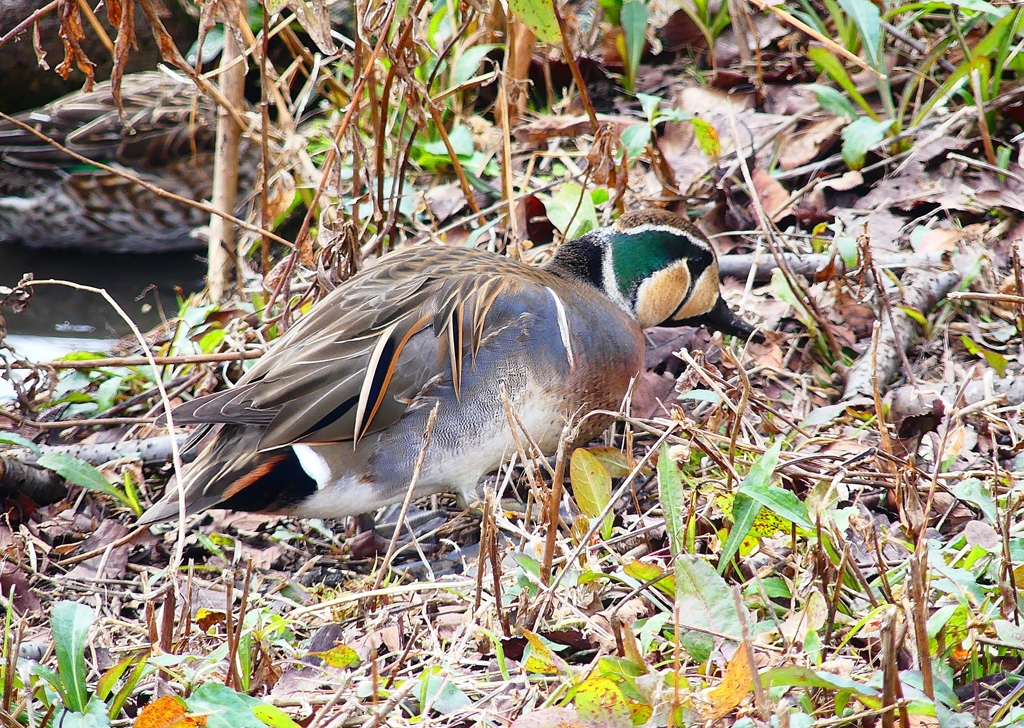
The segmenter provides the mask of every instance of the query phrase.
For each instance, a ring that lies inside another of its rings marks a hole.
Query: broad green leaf
[[[650,124],[636,124],[626,127],[621,133],[621,141],[625,151],[626,155],[629,159],[638,159],[644,152],[651,139],[652,131]]]
[[[770,484],[782,445],[782,440],[777,440],[754,465],[739,486],[737,493],[750,497],[772,512],[804,528],[814,530],[814,525],[807,513],[807,508],[799,498],[789,490]]]
[[[47,453],[39,458],[38,465],[53,471],[72,484],[78,485],[92,491],[101,492],[119,500],[123,500],[121,493],[110,484],[96,468],[86,462],[65,453]]]
[[[612,478],[622,478],[628,476],[632,469],[631,460],[627,455],[616,447],[593,447],[587,448],[587,451],[597,459],[604,467]]]
[[[867,118],[860,118],[843,129],[842,134],[842,152],[844,160],[850,169],[855,170],[862,168],[864,164],[866,155],[873,147],[885,138],[893,124],[893,119],[877,121]]]
[[[88,702],[86,676],[85,651],[88,639],[88,631],[95,618],[93,610],[87,606],[69,601],[61,601],[54,607],[51,618],[51,626],[58,663],[58,672],[68,700],[67,708],[73,712],[85,713]]]
[[[663,100],[662,97],[652,95],[638,92],[636,96],[641,105],[642,110],[649,123],[653,124],[659,114],[659,108]]]
[[[566,240],[571,240],[599,227],[596,209],[589,194],[585,194],[581,187],[572,183],[563,183],[554,194],[549,197],[544,196],[540,197],[545,206],[550,221],[562,234]]]
[[[996,523],[997,515],[995,502],[987,485],[978,478],[966,478],[955,483],[950,489],[954,496],[980,509],[989,523]]]
[[[257,716],[253,710],[263,702],[244,694],[237,692],[218,682],[211,681],[202,684],[186,701],[189,712],[207,714],[207,728],[265,728],[265,724]]]
[[[71,711],[67,710],[61,711],[56,718],[54,724],[63,728],[109,728],[110,720],[106,704],[95,697],[89,701],[84,712]]]
[[[125,378],[122,376],[116,376],[105,379],[98,387],[95,398],[97,408],[100,412],[104,412],[114,406],[116,397]]]
[[[508,6],[515,16],[535,34],[540,41],[552,44],[559,44],[563,42],[557,18],[554,9],[552,0],[508,0]]]
[[[856,238],[846,235],[837,235],[834,241],[837,250],[846,266],[851,269],[857,266],[859,258],[859,253]]]
[[[467,708],[472,705],[472,700],[449,678],[440,673],[439,669],[423,673],[424,684],[421,694],[422,707],[431,706],[433,711],[442,714],[449,714]]]
[[[676,572],[676,608],[682,632],[687,633],[687,627],[696,627],[724,635],[739,643],[742,630],[730,586],[725,581],[702,557],[681,553],[675,560]],[[695,660],[706,659],[707,655],[694,654],[694,650],[707,647],[709,643],[704,634],[693,632],[689,643],[683,645]],[[712,638],[709,645],[715,644]]]
[[[598,518],[611,499],[611,477],[606,469],[596,457],[584,448],[578,448],[572,452],[570,464],[570,479],[576,500],[582,512],[589,518]],[[604,539],[610,538],[613,524],[610,514],[601,525],[601,534]]]
[[[686,517],[686,502],[680,470],[669,454],[668,444],[664,443],[659,457],[657,469],[658,477],[659,498],[664,512],[670,548],[673,557],[679,556],[682,552],[686,541]]]
[[[202,353],[207,354],[213,353],[221,344],[227,334],[227,329],[221,328],[213,328],[202,336],[198,342],[198,346]]]

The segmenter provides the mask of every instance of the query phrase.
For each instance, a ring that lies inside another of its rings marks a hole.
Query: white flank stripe
[[[574,368],[574,357],[571,342],[569,324],[564,306],[558,295],[549,287],[545,286],[552,298],[554,302],[557,314],[560,335],[570,368]]]
[[[330,468],[326,460],[311,447],[306,445],[292,445],[293,450],[298,459],[301,466],[306,473],[316,481],[318,490],[322,490],[330,484],[332,479]]]

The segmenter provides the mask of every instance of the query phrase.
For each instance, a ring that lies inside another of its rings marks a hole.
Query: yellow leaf
[[[616,683],[607,678],[590,678],[579,685],[575,693],[575,706],[580,719],[585,725],[599,725],[603,728],[633,728],[633,714],[624,695]]]
[[[555,655],[547,645],[536,634],[524,629],[523,634],[531,646],[531,652],[524,664],[526,671],[531,673],[548,675],[557,674],[563,661]]]
[[[611,499],[611,477],[602,463],[585,448],[578,448],[572,452],[570,463],[570,479],[576,501],[583,513],[590,518],[597,518]],[[611,537],[612,520],[610,516],[603,521],[601,531],[604,538]]]
[[[508,0],[508,6],[514,15],[536,35],[539,40],[546,43],[557,44],[561,43],[562,37],[553,6],[553,0]]]
[[[743,700],[750,691],[752,683],[751,667],[749,663],[747,651],[742,644],[727,665],[725,675],[720,684],[708,692],[708,697],[712,704],[711,719],[716,720],[720,719],[732,712]]]

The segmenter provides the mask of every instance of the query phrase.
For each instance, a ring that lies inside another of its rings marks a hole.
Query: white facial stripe
[[[617,234],[628,236],[640,235],[646,232],[661,232],[684,237],[696,246],[702,249],[714,253],[713,248],[706,239],[688,231],[677,227],[664,225],[659,225],[647,223],[621,231]]]
[[[555,305],[557,316],[560,335],[570,369],[574,367],[574,358],[571,341],[569,324],[564,306],[558,295],[550,287],[544,286],[551,296]]]
[[[318,490],[322,490],[332,482],[331,470],[325,458],[320,455],[312,446],[295,444],[292,448],[303,470],[316,481]]]
[[[614,270],[612,245],[605,245],[602,256],[602,265],[603,287],[605,293],[622,310],[631,316],[635,314],[630,304],[622,294],[619,288],[618,282]]]

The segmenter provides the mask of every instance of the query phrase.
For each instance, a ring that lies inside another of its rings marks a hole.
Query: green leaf
[[[226,336],[228,331],[223,328],[213,328],[202,336],[198,342],[198,346],[201,352],[205,354],[213,353],[220,345]]]
[[[629,159],[638,159],[645,151],[650,141],[652,133],[652,127],[648,124],[637,124],[626,127],[621,133],[621,142],[624,148],[626,155]]]
[[[814,525],[810,520],[806,507],[793,492],[769,484],[778,461],[782,442],[777,440],[754,465],[739,487],[738,492],[748,496],[781,517],[809,530],[814,530]]]
[[[261,701],[233,690],[220,683],[211,681],[201,685],[186,701],[189,713],[207,713],[207,728],[265,728],[265,725],[255,713],[254,709],[263,704]]]
[[[85,651],[88,638],[88,631],[95,618],[93,610],[85,605],[63,600],[54,607],[51,618],[51,627],[58,663],[58,672],[67,697],[67,708],[74,712],[85,714],[88,702],[86,676]]]
[[[877,121],[867,118],[860,118],[843,129],[842,134],[843,143],[842,150],[844,161],[851,170],[857,170],[863,167],[867,152],[885,138],[893,124],[893,120],[885,120]]]
[[[851,18],[860,35],[864,52],[869,65],[876,71],[883,75],[887,75],[882,46],[882,23],[879,9],[869,0],[839,0],[840,4]]]
[[[424,673],[425,683],[425,689],[422,694],[423,706],[431,705],[434,711],[443,715],[462,710],[472,705],[472,701],[455,683],[451,677],[446,677],[440,674],[434,674]]]
[[[117,682],[128,668],[137,661],[139,655],[129,655],[103,673],[97,683],[96,692],[96,696],[101,700],[105,701],[112,691]]]
[[[800,424],[801,427],[810,427],[830,423],[846,411],[847,405],[841,403],[839,404],[822,406],[814,409],[808,415]]]
[[[927,329],[928,325],[928,320],[920,311],[906,306],[899,306],[899,309],[916,322],[923,329]]]
[[[967,478],[957,482],[951,486],[951,491],[954,496],[975,506],[980,509],[989,523],[995,524],[997,520],[996,504],[989,489],[983,481],[977,478]]]
[[[570,463],[570,480],[577,503],[584,514],[591,519],[599,517],[611,498],[611,477],[604,465],[591,453],[583,448],[578,448],[572,452]],[[601,536],[606,539],[610,538],[613,524],[610,514],[601,525]]]
[[[636,96],[641,105],[642,110],[649,123],[654,124],[655,121],[659,114],[659,108],[664,98],[658,96],[637,92]]]
[[[675,579],[673,574],[660,568],[659,566],[638,561],[629,561],[623,568],[623,573],[641,583],[652,582],[654,587],[671,598],[675,599]]]
[[[301,728],[300,725],[281,709],[266,703],[262,703],[252,707],[253,714],[262,722],[271,728]]]
[[[819,84],[810,84],[807,88],[814,93],[819,104],[827,111],[839,117],[845,117],[852,121],[858,117],[858,113],[849,99],[838,90],[831,87]]]
[[[716,129],[709,122],[696,118],[689,120],[693,127],[697,143],[706,156],[712,160],[717,160],[721,152],[721,143]]]
[[[541,565],[536,559],[520,552],[514,552],[512,556],[519,566],[536,578],[539,582],[541,574]]]
[[[589,194],[585,194],[581,187],[572,183],[564,183],[551,197],[541,197],[550,221],[562,234],[566,240],[571,240],[599,227],[596,209]]]
[[[719,558],[718,573],[722,574],[730,561],[737,551],[749,532],[755,520],[761,509],[761,505],[742,492],[737,492],[733,502],[733,523]]]
[[[28,449],[36,455],[40,455],[42,451],[39,446],[30,440],[20,435],[13,433],[0,433],[0,444],[9,444]]]
[[[645,4],[636,0],[630,0],[622,4],[620,15],[620,22],[623,29],[626,52],[624,60],[626,66],[627,88],[632,91],[635,87],[635,80],[646,40],[647,20],[647,9]]]
[[[554,9],[552,0],[508,0],[508,6],[518,19],[532,31],[540,41],[552,44],[559,44],[563,42],[557,18]]]
[[[100,384],[97,390],[95,399],[98,411],[103,412],[114,406],[116,397],[124,381],[125,377],[121,376],[115,376],[107,379]]]
[[[632,714],[627,701],[618,685],[610,679],[602,677],[592,677],[579,684],[574,692],[576,709],[582,725],[606,728],[633,728]]]
[[[97,469],[88,463],[65,453],[47,453],[40,457],[37,464],[53,471],[69,482],[95,492],[101,492],[121,501],[124,501],[123,495],[109,483]]]
[[[686,535],[686,520],[684,516],[686,509],[685,497],[680,470],[669,454],[668,444],[664,443],[657,464],[659,497],[665,517],[671,553],[674,557],[679,556],[683,551]]]
[[[762,684],[766,689],[778,686],[795,687],[808,687],[848,691],[860,696],[878,696],[878,691],[870,686],[830,673],[822,671],[815,671],[805,667],[792,666],[773,668],[761,673]]]
[[[482,62],[489,52],[501,46],[492,43],[475,45],[463,51],[457,61],[451,77],[451,86],[456,87],[462,85],[475,75]]]
[[[62,711],[53,724],[64,728],[109,728],[110,721],[106,704],[94,697],[88,704],[84,712],[70,711]]]
[[[961,340],[966,349],[972,354],[984,358],[988,365],[994,369],[999,377],[1004,377],[1010,362],[1003,355],[987,349],[981,346],[965,335],[961,335]]]
[[[821,46],[811,46],[807,52],[808,58],[821,67],[834,82],[840,85],[853,101],[857,103],[871,118],[878,119],[877,115],[871,106],[856,87],[839,58]],[[852,119],[856,118],[856,113],[844,113]],[[815,85],[814,89],[820,88]]]
[[[742,631],[730,586],[703,558],[688,554],[681,554],[675,559],[676,573],[676,604],[682,628],[695,627],[725,635],[729,639],[739,642]]]
[[[859,258],[859,253],[856,238],[846,235],[837,235],[834,241],[835,246],[846,266],[851,269],[857,266]]]

